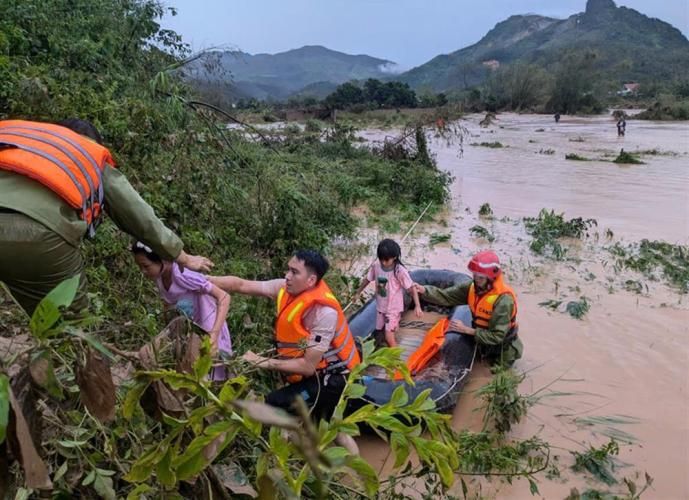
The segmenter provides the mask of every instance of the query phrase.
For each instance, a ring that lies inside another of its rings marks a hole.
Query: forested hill
[[[495,26],[478,43],[445,55],[441,55],[395,78],[416,88],[428,87],[438,92],[465,88],[482,83],[495,67],[518,63],[535,64],[547,70],[553,69],[560,61],[564,52],[589,51],[595,55],[595,67],[605,79],[642,82],[686,78],[689,74],[689,41],[680,31],[664,21],[648,17],[630,8],[616,6],[613,0],[588,0],[585,11],[561,20],[535,15],[523,15],[513,16]]]

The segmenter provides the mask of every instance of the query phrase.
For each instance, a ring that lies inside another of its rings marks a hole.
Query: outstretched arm
[[[361,283],[360,286],[355,293],[355,298],[358,298],[360,295],[369,284],[371,282],[366,278],[364,278]]]
[[[237,293],[245,295],[274,298],[276,294],[273,286],[266,286],[271,282],[246,280],[235,276],[208,276],[210,282],[222,290],[229,293]]]
[[[105,210],[116,225],[122,230],[150,247],[156,253],[164,259],[174,261],[185,267],[194,271],[207,272],[213,267],[213,263],[206,257],[191,255],[184,252],[182,240],[157,217],[153,209],[132,186],[122,172],[108,166],[103,173],[103,183],[105,199]]]

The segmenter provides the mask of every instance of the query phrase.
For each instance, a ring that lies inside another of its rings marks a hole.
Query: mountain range
[[[616,6],[613,0],[588,0],[584,11],[562,20],[533,14],[512,16],[499,23],[475,44],[437,57],[404,73],[398,73],[395,62],[366,55],[351,55],[318,46],[308,46],[276,54],[248,54],[241,52],[214,52],[206,54],[187,69],[187,77],[208,84],[223,83],[235,97],[251,97],[259,99],[284,99],[294,95],[324,97],[343,82],[372,78],[402,81],[417,90],[449,91],[465,89],[481,83],[495,68],[516,63],[529,63],[552,71],[567,52],[585,50],[596,54],[596,69],[607,78],[621,83],[627,81],[659,81],[689,78],[689,41],[680,31],[664,21],[646,16],[630,8]]]

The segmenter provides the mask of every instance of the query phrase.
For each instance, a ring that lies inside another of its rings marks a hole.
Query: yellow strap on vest
[[[277,313],[279,314],[281,310],[281,306],[283,295],[284,297],[285,290],[284,288],[280,288],[277,299],[276,303]]]
[[[293,309],[289,314],[287,318],[287,322],[292,322],[296,314],[301,310],[304,305],[304,304],[303,300],[295,305]]]

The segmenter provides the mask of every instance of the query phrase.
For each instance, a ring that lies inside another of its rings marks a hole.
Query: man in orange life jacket
[[[213,264],[207,258],[185,254],[182,241],[158,219],[152,209],[134,189],[121,172],[115,168],[111,154],[102,144],[101,136],[95,126],[85,120],[71,119],[56,124],[18,120],[0,120],[0,279],[23,309],[31,315],[42,298],[61,282],[74,276],[81,276],[79,289],[71,310],[78,311],[87,305],[86,284],[79,244],[86,234],[92,237],[104,210],[120,229],[149,246],[160,256],[194,270],[208,271]]]
[[[523,344],[518,337],[517,312],[517,304],[515,292],[504,281],[498,257],[494,252],[488,250],[479,252],[473,256],[468,266],[473,275],[473,282],[443,289],[415,284],[417,291],[422,299],[427,302],[447,307],[468,304],[473,318],[472,325],[465,325],[460,319],[452,319],[451,329],[464,334],[475,336],[480,354],[492,364],[500,364],[508,367],[523,355]]]
[[[330,418],[345,386],[347,376],[351,369],[361,361],[346,319],[339,303],[322,278],[330,266],[327,260],[315,250],[301,250],[296,252],[288,262],[285,278],[266,281],[251,281],[232,276],[210,278],[215,285],[228,292],[269,298],[276,301],[276,316],[274,337],[277,349],[277,357],[271,358],[260,356],[250,351],[243,355],[243,359],[261,368],[277,371],[283,374],[289,384],[268,394],[265,403],[291,411],[294,400],[300,395],[311,409],[315,419]]]

